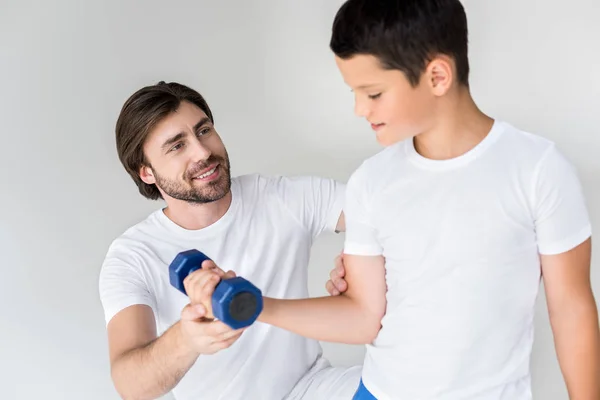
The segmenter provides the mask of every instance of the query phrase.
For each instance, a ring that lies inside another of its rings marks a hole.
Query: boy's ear
[[[452,85],[454,79],[453,64],[450,58],[445,56],[437,56],[432,60],[430,61],[426,70],[426,75],[428,79],[428,83],[434,95],[439,96],[445,95]]]
[[[148,166],[142,166],[139,171],[139,175],[143,182],[147,184],[155,184],[156,182],[152,169]]]

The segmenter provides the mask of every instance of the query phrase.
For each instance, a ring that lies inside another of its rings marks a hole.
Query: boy
[[[543,275],[558,357],[570,396],[574,399],[600,399],[600,339],[597,310],[590,283],[591,224],[576,172],[551,141],[520,130],[503,121],[493,119],[481,112],[469,94],[466,15],[459,0],[349,0],[341,7],[334,21],[331,43],[341,75],[355,93],[356,113],[368,120],[385,150],[364,162],[348,181],[345,211],[346,227],[344,258],[348,290],[340,296],[299,300],[265,299],[265,309],[259,320],[308,337],[325,341],[368,344],[361,383],[354,399],[461,399],[518,400],[532,399],[529,363],[533,340],[534,304]]]

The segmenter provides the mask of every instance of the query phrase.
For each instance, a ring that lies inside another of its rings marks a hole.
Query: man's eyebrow
[[[176,142],[184,138],[186,133],[180,132],[166,140],[161,147],[161,149],[165,149]]]
[[[194,126],[194,130],[198,130],[200,128],[204,125],[210,122],[210,119],[208,117],[204,117]]]
[[[178,141],[184,138],[185,137],[185,133],[184,132],[180,132],[166,140],[161,147],[163,150]],[[195,131],[199,129],[206,124],[210,122],[210,119],[207,117],[203,117],[198,123],[194,125],[194,129]]]

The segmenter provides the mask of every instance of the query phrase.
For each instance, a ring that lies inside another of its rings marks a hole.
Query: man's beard
[[[212,156],[207,160],[196,165],[187,173],[185,181],[177,180],[171,180],[161,176],[154,170],[154,174],[156,181],[156,185],[169,196],[176,199],[190,203],[202,204],[213,202],[219,200],[229,193],[231,185],[230,166],[228,155],[225,153],[225,158],[218,156]],[[218,170],[219,176],[217,180],[209,182],[202,187],[195,187],[193,177],[203,170],[216,163],[219,163],[217,170]]]

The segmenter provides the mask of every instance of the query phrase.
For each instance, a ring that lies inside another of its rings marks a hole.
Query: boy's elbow
[[[378,335],[381,328],[381,318],[369,317],[371,318],[364,318],[362,324],[362,329],[360,329],[360,336],[357,344],[370,344],[374,342]]]

